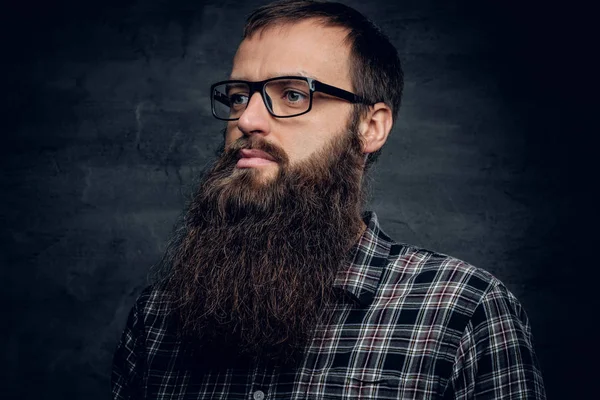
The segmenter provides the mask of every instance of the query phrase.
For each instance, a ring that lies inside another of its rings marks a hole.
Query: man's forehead
[[[312,19],[298,22],[279,24],[263,28],[241,42],[235,55],[231,79],[262,80],[277,76],[294,75],[309,77],[320,80],[330,80],[334,75],[339,79],[345,79],[349,77],[348,71],[350,51],[350,47],[347,43],[346,39],[348,32],[346,28],[327,26],[317,20]]]
[[[319,79],[316,76],[302,69],[295,70],[278,71],[274,73],[267,74],[264,79],[268,79],[283,76],[297,76],[315,79]],[[240,75],[241,76],[234,75],[233,70],[229,79],[234,80],[246,80],[246,76]]]
[[[336,32],[344,37],[350,32],[348,28],[329,23],[323,18],[313,17],[315,18],[308,18],[295,21],[289,21],[273,22],[257,29],[246,37],[245,39],[261,39],[264,35],[282,38],[289,38],[289,35],[296,34],[298,29],[301,30],[307,28],[309,32],[324,30],[330,32]]]

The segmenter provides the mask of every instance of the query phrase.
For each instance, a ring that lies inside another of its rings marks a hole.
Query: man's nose
[[[258,133],[265,135],[270,133],[271,116],[265,105],[260,92],[255,92],[250,98],[246,108],[243,112],[238,121],[238,127],[244,135],[249,135]]]

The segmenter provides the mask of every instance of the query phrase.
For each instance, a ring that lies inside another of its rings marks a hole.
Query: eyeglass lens
[[[272,114],[277,117],[287,117],[305,113],[310,107],[310,89],[306,80],[284,78],[270,81],[265,84],[263,97],[266,104]],[[213,93],[213,107],[216,117],[224,119],[235,119],[239,118],[245,109],[253,93],[251,93],[248,84],[237,82],[233,82],[215,86]]]

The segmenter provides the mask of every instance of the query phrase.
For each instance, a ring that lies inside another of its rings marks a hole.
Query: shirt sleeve
[[[143,379],[145,368],[145,336],[142,316],[139,311],[139,302],[136,302],[129,314],[125,328],[114,354],[111,381],[113,400],[135,400],[144,398],[143,385]]]
[[[452,376],[447,389],[445,399],[546,399],[542,376],[533,347],[529,322],[524,310],[516,298],[500,283],[496,283],[484,296],[474,313],[461,339],[454,366]]]

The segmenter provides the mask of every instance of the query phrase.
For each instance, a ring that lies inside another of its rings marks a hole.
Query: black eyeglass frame
[[[330,95],[347,101],[353,104],[359,104],[372,105],[375,104],[358,95],[340,88],[323,83],[313,78],[300,76],[280,76],[256,82],[241,80],[227,80],[218,82],[211,85],[211,110],[214,117],[220,120],[227,121],[234,121],[240,118],[222,118],[217,115],[215,109],[215,101],[218,101],[225,105],[230,107],[229,99],[218,92],[215,94],[215,88],[220,85],[228,84],[241,83],[248,85],[249,89],[249,95],[248,102],[255,92],[260,92],[265,106],[271,115],[276,118],[289,118],[303,115],[311,111],[313,102],[313,93],[318,92]],[[307,81],[309,89],[309,106],[307,110],[297,114],[282,116],[275,115],[267,100],[268,95],[265,90],[265,85],[270,82],[281,79],[294,79]]]

